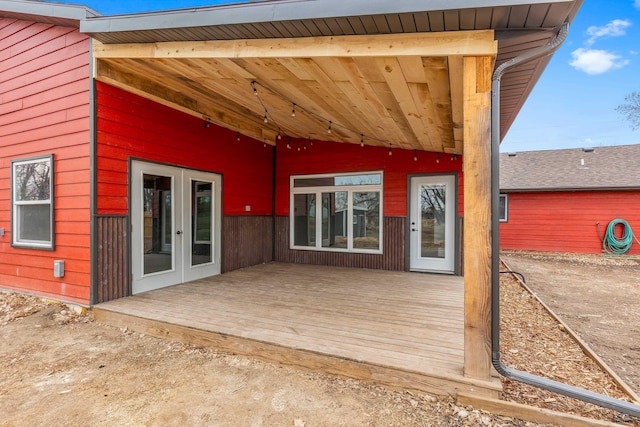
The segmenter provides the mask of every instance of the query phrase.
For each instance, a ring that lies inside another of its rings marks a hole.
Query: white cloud
[[[635,0],[634,5],[636,8],[640,9],[640,0]]]
[[[595,75],[602,74],[613,69],[621,68],[629,63],[629,61],[611,52],[604,50],[580,48],[573,51],[572,54],[573,59],[570,61],[570,65],[579,70],[591,75]]]
[[[596,40],[602,37],[615,37],[622,36],[626,34],[626,28],[630,27],[632,24],[630,20],[624,20],[616,19],[603,26],[592,26],[588,27],[587,32],[588,35],[591,36],[586,43],[590,46],[595,43]],[[640,4],[640,0],[636,0],[636,4]]]

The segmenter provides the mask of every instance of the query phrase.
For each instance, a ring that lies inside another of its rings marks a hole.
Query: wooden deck
[[[500,383],[474,380],[463,376],[463,278],[452,276],[274,263],[239,270],[213,277],[100,304],[93,308],[98,321],[154,335],[291,365],[375,382],[391,386],[439,394],[455,394],[460,391],[496,394]]]

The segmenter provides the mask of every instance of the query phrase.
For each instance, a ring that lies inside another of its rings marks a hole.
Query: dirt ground
[[[513,419],[458,404],[451,398],[436,398],[423,394],[391,390],[368,383],[290,368],[253,359],[150,337],[127,329],[120,329],[97,323],[89,315],[80,315],[61,304],[17,294],[0,292],[0,426],[90,425],[99,426],[309,426],[519,426],[534,427],[540,424]],[[504,277],[504,287],[510,310],[506,310],[503,336],[505,362],[519,369],[525,367],[572,378],[579,384],[618,397],[620,392],[607,376],[596,367],[513,279]],[[503,379],[504,399],[635,426],[640,423],[623,416]],[[541,366],[532,366],[525,348],[536,353]],[[566,366],[555,366],[559,357]]]
[[[553,253],[549,254],[531,252],[504,252],[502,257],[512,269],[521,272],[525,275],[527,285],[572,329],[629,385],[640,395],[640,258],[622,257],[609,257],[602,255],[584,255]]]
[[[0,367],[0,426],[52,426],[81,425],[104,426],[292,426],[534,426],[538,424],[522,422],[457,405],[452,399],[391,390],[357,381],[301,371],[234,355],[163,340],[99,324],[87,316],[79,316],[59,304],[42,303],[34,298],[0,292]]]

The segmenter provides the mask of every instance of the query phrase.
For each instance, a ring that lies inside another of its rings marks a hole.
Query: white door
[[[415,271],[422,271],[448,273],[454,273],[455,265],[455,214],[456,208],[455,185],[455,175],[434,175],[433,176],[415,177],[411,178],[410,211],[410,270]]]
[[[220,273],[220,206],[221,188],[219,175],[148,163],[133,161],[132,166],[131,194],[132,198],[132,243],[132,292],[135,294]]]

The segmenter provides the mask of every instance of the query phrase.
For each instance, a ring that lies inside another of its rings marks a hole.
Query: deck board
[[[320,361],[325,370],[338,373],[350,366],[347,372],[384,382],[385,375],[395,385],[411,384],[407,387],[433,392],[482,387],[497,389],[494,383],[475,382],[463,376],[464,351],[463,298],[463,278],[453,276],[275,263],[269,263],[101,304],[94,308],[98,320],[119,325],[128,323],[137,325],[145,332],[177,339],[192,338],[229,346],[223,350],[242,352],[264,358],[266,354],[272,354],[277,361],[296,359],[295,365],[306,365],[302,360],[306,354],[314,364]],[[360,364],[340,366],[341,361]],[[289,356],[288,351],[299,354]]]

